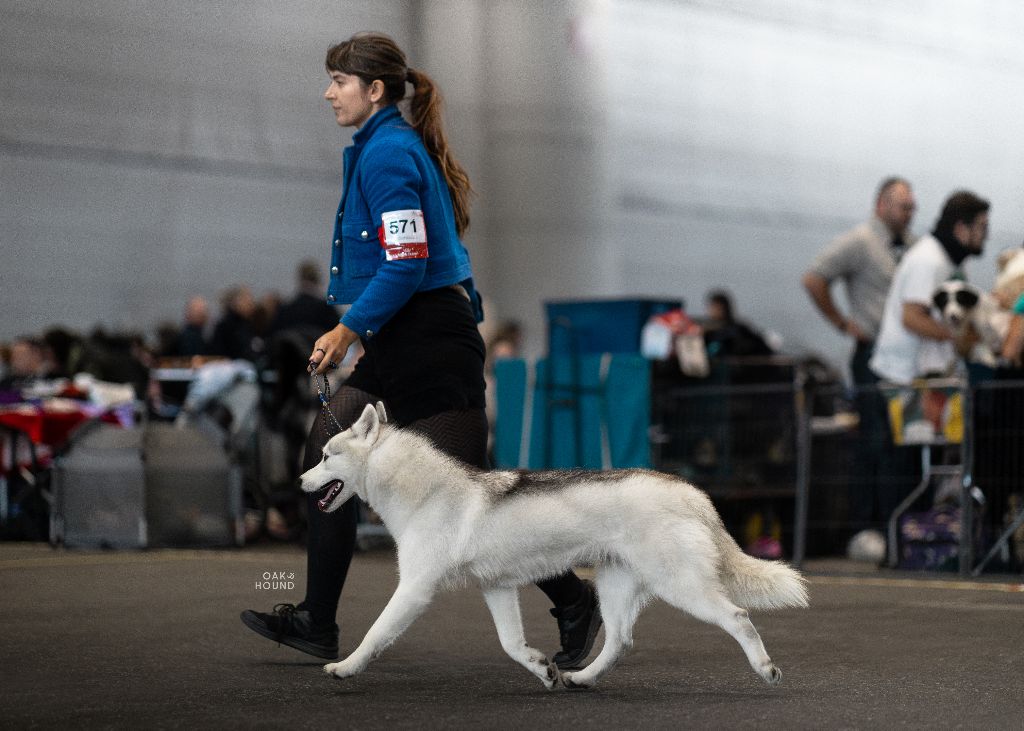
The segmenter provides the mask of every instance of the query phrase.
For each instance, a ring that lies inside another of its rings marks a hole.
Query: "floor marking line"
[[[1019,583],[974,582],[962,580],[906,579],[875,577],[847,577],[825,576],[808,576],[808,580],[812,583],[819,584],[845,586],[865,586],[907,588],[936,589],[1014,593],[1024,592],[1024,584]]]
[[[281,561],[305,561],[305,552],[267,552],[261,553],[168,549],[155,551],[110,553],[78,555],[61,554],[11,559],[0,559],[0,570],[24,568],[49,568],[128,564],[167,563],[185,561],[203,561],[257,563]],[[868,586],[886,588],[910,588],[1011,593],[1024,593],[1024,583],[991,582],[918,578],[899,578],[810,575],[806,577],[811,584],[841,586]]]
[[[0,569],[37,568],[130,564],[167,563],[181,561],[254,562],[293,561],[305,561],[305,553],[285,554],[268,553],[258,554],[225,553],[210,551],[169,551],[158,553],[136,553],[45,556],[14,559],[0,559]]]

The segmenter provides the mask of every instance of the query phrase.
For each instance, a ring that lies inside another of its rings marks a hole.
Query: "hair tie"
[[[411,67],[407,68],[406,79],[409,83],[415,84],[415,71]]]

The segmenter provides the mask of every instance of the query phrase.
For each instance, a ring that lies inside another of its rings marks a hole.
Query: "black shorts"
[[[365,352],[345,384],[383,399],[395,423],[403,425],[450,410],[481,409],[485,407],[484,357],[485,349],[470,303],[459,289],[445,288],[416,293],[371,339],[362,341]]]

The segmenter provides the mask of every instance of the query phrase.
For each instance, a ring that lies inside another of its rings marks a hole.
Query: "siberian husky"
[[[559,680],[568,688],[592,687],[632,645],[632,625],[643,607],[653,596],[725,630],[741,645],[753,669],[770,685],[779,684],[782,674],[768,656],[745,608],[807,607],[808,601],[804,578],[783,563],[763,561],[745,555],[725,530],[707,495],[678,478],[646,470],[582,471],[484,471],[466,466],[442,453],[426,437],[388,425],[382,404],[368,405],[355,424],[326,442],[322,462],[302,475],[302,489],[319,495],[318,508],[331,513],[356,494],[371,505],[385,523],[397,544],[399,583],[394,594],[357,649],[344,660],[324,666],[325,673],[343,678],[359,673],[427,608],[437,590],[471,580],[480,584],[504,651],[552,689]],[[587,563],[592,564],[606,635],[602,650],[589,667],[564,673],[524,639],[517,588]]]

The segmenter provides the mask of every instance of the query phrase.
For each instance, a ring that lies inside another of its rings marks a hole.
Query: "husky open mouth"
[[[322,486],[319,491],[323,495],[317,500],[318,509],[323,512],[327,512],[327,509],[333,500],[343,488],[344,484],[341,480],[336,479],[329,482]]]

